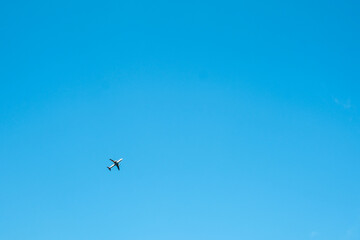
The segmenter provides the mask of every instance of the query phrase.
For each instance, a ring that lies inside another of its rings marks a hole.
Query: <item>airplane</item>
[[[114,164],[109,167],[107,167],[109,170],[110,172],[112,167],[113,168],[115,166],[119,169],[117,170],[121,170],[119,168],[120,162],[124,159],[122,158],[118,160],[117,161],[112,159],[108,159],[111,160],[113,163]]]

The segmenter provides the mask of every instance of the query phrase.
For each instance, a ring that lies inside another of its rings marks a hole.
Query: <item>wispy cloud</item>
[[[358,217],[358,219],[351,225],[346,229],[341,239],[342,240],[359,240],[360,238],[360,217]]]
[[[350,109],[352,107],[351,100],[349,99],[345,100],[347,101],[341,100],[338,98],[334,97],[333,99],[336,104],[346,109]]]
[[[348,240],[352,240],[359,239],[359,226],[354,226],[350,228],[346,231],[344,239]]]
[[[310,238],[313,239],[317,237],[318,235],[319,237],[319,233],[316,231],[312,231],[310,234]]]

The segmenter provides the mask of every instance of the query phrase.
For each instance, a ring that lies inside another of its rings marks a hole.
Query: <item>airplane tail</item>
[[[110,167],[106,167],[110,170],[108,171],[111,171],[111,168]]]

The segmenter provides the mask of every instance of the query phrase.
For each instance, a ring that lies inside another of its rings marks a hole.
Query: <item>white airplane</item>
[[[111,167],[112,169],[115,165],[118,169],[119,171],[120,169],[119,168],[120,162],[124,159],[122,158],[118,160],[117,161],[112,159],[110,159],[113,163],[110,167],[106,167],[111,171]]]

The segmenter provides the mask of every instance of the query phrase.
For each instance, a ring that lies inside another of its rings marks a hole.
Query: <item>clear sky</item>
[[[0,9],[0,239],[13,240],[84,239],[177,240],[192,239],[305,240],[360,240],[360,13],[360,4],[354,0],[332,1],[319,0],[285,1],[118,1],[20,1],[1,1]],[[117,159],[124,158],[120,171],[108,171],[109,158]]]

